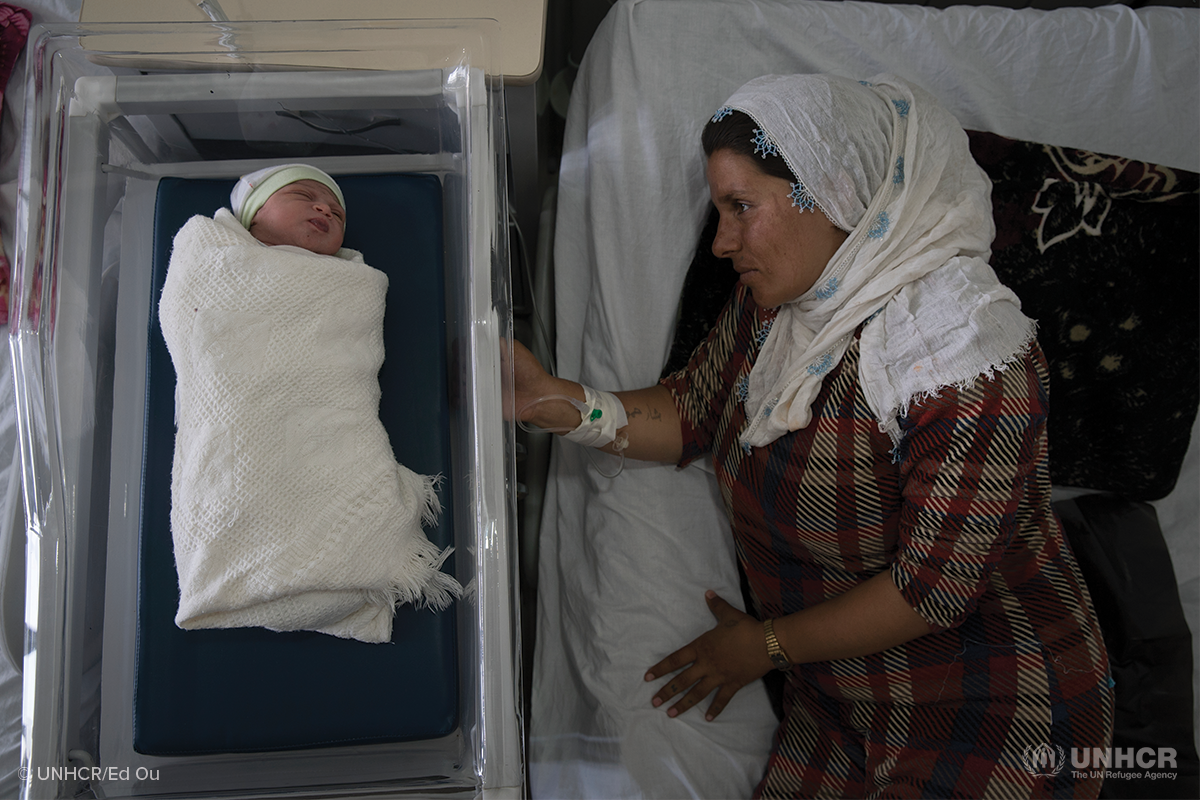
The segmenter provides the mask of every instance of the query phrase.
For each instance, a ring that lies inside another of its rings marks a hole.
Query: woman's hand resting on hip
[[[668,710],[668,715],[674,717],[688,710],[716,690],[716,696],[706,712],[706,719],[711,720],[721,713],[736,692],[769,672],[774,667],[767,653],[765,636],[762,623],[732,606],[710,589],[706,594],[706,601],[717,622],[715,627],[651,667],[645,677],[645,681],[652,681],[677,670],[684,670],[673,677],[654,695],[652,702],[657,708],[682,692],[687,693]]]

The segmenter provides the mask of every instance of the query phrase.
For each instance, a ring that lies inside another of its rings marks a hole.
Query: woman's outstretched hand
[[[519,413],[521,421],[531,421],[545,428],[555,422],[547,415],[559,412],[568,428],[574,428],[579,422],[578,412],[565,402],[534,404],[537,399],[557,394],[575,394],[577,389],[578,399],[583,400],[583,394],[576,384],[554,378],[542,366],[531,352],[520,342],[512,340],[510,354],[507,341],[501,344],[501,361],[506,373],[511,365],[513,380],[513,391],[510,401],[507,395],[503,411],[505,419],[515,419]]]
[[[673,717],[686,711],[716,690],[717,694],[706,713],[706,719],[711,720],[721,713],[735,693],[746,685],[768,673],[774,667],[767,653],[762,623],[733,607],[711,590],[706,593],[706,601],[717,622],[717,626],[651,667],[645,677],[645,681],[651,681],[686,667],[665,684],[653,697],[652,702],[657,708],[682,692],[687,693],[667,711]]]

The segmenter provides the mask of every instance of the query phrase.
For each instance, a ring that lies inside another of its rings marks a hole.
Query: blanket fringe
[[[421,485],[418,491],[418,501],[421,507],[421,522],[423,527],[436,525],[442,509],[438,493],[444,477],[439,474],[434,476],[420,475]]]
[[[462,587],[456,579],[440,570],[441,566],[455,548],[448,547],[440,551],[426,542],[413,553],[404,577],[385,589],[378,589],[367,592],[369,602],[380,607],[394,608],[401,604],[410,603],[417,607],[427,607],[440,611],[446,609],[454,599],[461,597]]]
[[[448,607],[454,599],[461,597],[462,587],[455,578],[441,571],[441,567],[455,548],[451,547],[439,550],[423,536],[417,536],[402,578],[389,587],[368,592],[370,602],[379,606],[395,608],[399,604],[410,603],[418,607],[428,607],[440,611]],[[420,519],[423,526],[436,525],[442,510],[438,492],[444,477],[439,474],[432,476],[409,473],[411,486],[417,495],[415,501],[420,505]]]

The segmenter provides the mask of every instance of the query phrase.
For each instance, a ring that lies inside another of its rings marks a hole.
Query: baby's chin
[[[336,242],[324,245],[308,247],[302,244],[297,244],[296,246],[302,247],[316,253],[326,255],[336,255],[343,243],[339,240]]]
[[[336,255],[342,245],[342,240],[339,239],[315,243],[298,238],[276,237],[269,239],[254,236],[258,241],[269,246],[292,246],[310,251],[314,253],[325,255]]]

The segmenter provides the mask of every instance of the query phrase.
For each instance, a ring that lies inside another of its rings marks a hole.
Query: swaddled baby
[[[177,375],[171,526],[181,595],[175,624],[186,629],[260,626],[276,630],[310,630],[372,642],[389,641],[395,605],[405,601],[444,609],[462,590],[440,567],[447,554],[430,543],[420,527],[437,519],[436,479],[416,474],[396,461],[378,414],[378,372],[384,356],[382,332],[387,276],[365,264],[360,253],[343,247],[345,199],[333,178],[309,165],[289,164],[244,175],[231,194],[231,208],[190,219],[177,234],[159,307],[160,322]]]

